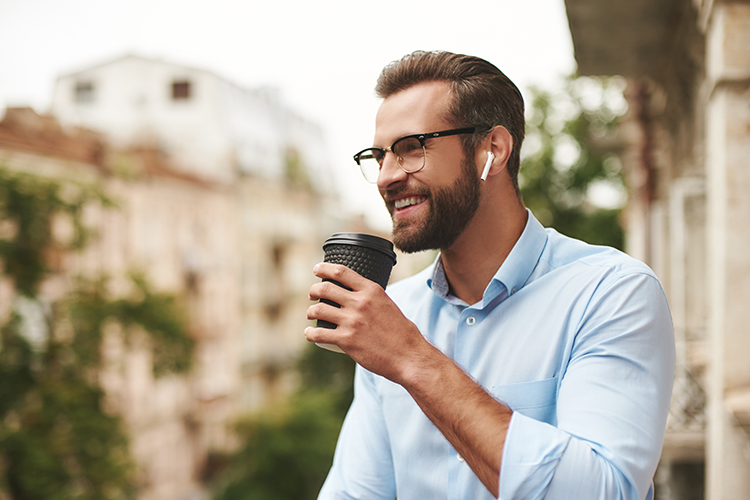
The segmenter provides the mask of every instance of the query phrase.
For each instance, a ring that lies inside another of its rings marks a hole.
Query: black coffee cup
[[[392,269],[396,262],[396,255],[393,249],[393,245],[389,240],[372,235],[360,233],[335,233],[324,242],[323,249],[325,253],[324,262],[339,264],[345,265],[362,276],[375,282],[385,289],[388,283]],[[323,328],[334,329],[338,326],[328,321],[318,320],[316,325]],[[339,348],[334,345],[326,344],[317,344],[321,347],[341,352]],[[339,308],[339,304],[323,298],[321,301]],[[347,288],[333,280],[324,280],[330,281],[341,287]]]

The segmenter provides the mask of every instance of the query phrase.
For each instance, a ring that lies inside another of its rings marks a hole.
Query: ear
[[[482,160],[487,158],[486,152],[491,151],[494,156],[493,160],[488,172],[488,177],[494,176],[505,170],[513,147],[513,139],[509,131],[504,126],[496,126],[482,143],[482,146],[478,149],[478,153]],[[480,163],[484,165],[484,160]]]

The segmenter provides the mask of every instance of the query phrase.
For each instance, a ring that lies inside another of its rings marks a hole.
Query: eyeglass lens
[[[391,149],[396,158],[399,165],[406,173],[413,173],[418,171],[424,166],[425,160],[425,150],[418,138],[412,137],[405,137],[395,142]],[[380,168],[384,160],[385,152],[381,149],[371,149],[361,154],[359,160],[361,170],[366,180],[372,183],[377,182]]]

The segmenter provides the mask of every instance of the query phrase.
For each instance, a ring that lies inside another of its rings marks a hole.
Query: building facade
[[[240,288],[237,278],[242,263],[237,240],[238,219],[235,194],[225,186],[187,175],[146,151],[114,151],[90,132],[66,133],[52,117],[41,117],[29,108],[9,110],[0,126],[0,164],[5,168],[56,181],[98,186],[117,204],[117,208],[90,206],[84,211],[84,223],[98,234],[82,252],[57,255],[53,267],[55,271],[43,284],[37,298],[38,304],[52,304],[71,290],[71,282],[78,276],[94,279],[106,274],[113,296],[125,296],[132,285],[127,276],[132,272],[140,272],[155,290],[179,295],[186,300],[190,334],[195,342],[194,370],[187,376],[172,375],[155,378],[152,368],[152,350],[136,331],[125,332],[114,322],[103,337],[100,382],[107,395],[107,409],[121,415],[130,439],[131,453],[137,464],[138,499],[203,498],[200,474],[210,451],[231,449],[232,443],[230,428],[238,412],[240,323]],[[3,319],[18,300],[6,280],[2,285]],[[128,176],[114,174],[113,165],[128,169]]]
[[[743,246],[750,241],[750,174],[750,1],[642,0],[627,3],[565,0],[580,75],[622,75],[628,79],[629,113],[620,127],[620,148],[630,193],[626,214],[628,252],[651,265],[663,281],[672,309],[677,347],[675,387],[662,460],[657,476],[657,497],[663,500],[728,500],[750,498],[750,331],[747,326],[750,319],[750,260]]]
[[[266,88],[245,90],[210,72],[158,60],[130,55],[58,77],[51,110],[65,127],[83,127],[102,133],[116,148],[145,148],[170,159],[180,171],[227,187],[235,196],[239,251],[241,367],[242,378],[240,404],[246,410],[255,410],[291,385],[288,367],[303,344],[299,332],[303,330],[311,266],[322,258],[321,242],[342,223],[331,188],[331,174],[326,167],[325,139],[320,128],[285,106],[276,90]],[[205,267],[198,251],[190,257],[209,281],[212,271]],[[216,219],[213,224],[224,224],[224,220]],[[203,292],[213,295],[217,290]]]
[[[320,128],[291,112],[272,91],[245,91],[208,72],[148,59],[129,56],[61,77],[56,84],[52,116],[40,116],[29,108],[9,109],[0,125],[0,164],[13,170],[53,179],[97,184],[117,202],[118,209],[89,208],[84,221],[99,234],[83,252],[60,256],[59,272],[44,283],[38,301],[48,304],[68,292],[72,277],[108,275],[114,296],[127,291],[129,272],[141,272],[156,290],[182,296],[187,306],[190,334],[196,342],[194,367],[188,376],[153,377],[150,348],[144,343],[124,341],[139,336],[113,327],[105,336],[102,351],[105,361],[99,378],[107,394],[108,406],[124,418],[137,467],[138,500],[205,499],[202,477],[212,453],[231,451],[236,444],[231,430],[239,415],[259,410],[294,388],[294,362],[307,343],[301,333],[308,324],[305,314],[313,264],[322,260],[322,243],[331,232],[344,230],[345,221],[335,209],[336,198],[327,190],[324,141]],[[0,314],[5,319],[17,297],[7,281],[0,282]]]

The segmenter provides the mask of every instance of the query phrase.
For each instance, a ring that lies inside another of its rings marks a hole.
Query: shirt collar
[[[498,270],[485,291],[483,301],[485,305],[505,290],[511,295],[521,289],[528,280],[537,264],[546,245],[547,234],[544,228],[527,208],[527,222],[523,232],[506,259]],[[449,289],[440,254],[437,256],[431,278],[427,279],[427,284],[437,296],[446,299],[449,295]]]

